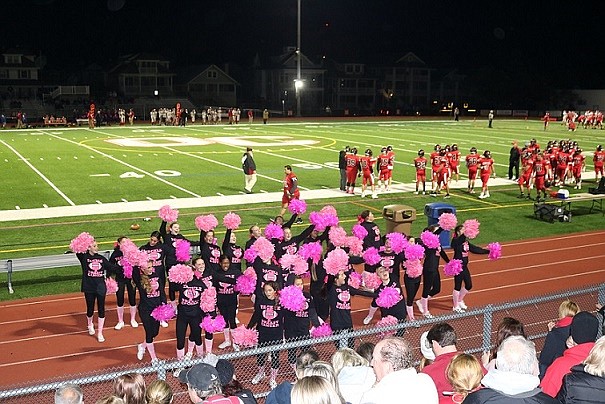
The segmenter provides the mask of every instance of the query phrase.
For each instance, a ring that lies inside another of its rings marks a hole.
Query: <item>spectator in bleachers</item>
[[[428,375],[416,372],[413,366],[414,362],[411,348],[408,342],[399,337],[390,336],[383,339],[376,344],[373,354],[372,364],[377,380],[376,385],[362,396],[361,403],[388,404],[393,402],[394,398],[400,397],[402,401],[413,403],[434,404],[438,403],[438,394],[434,383]]]
[[[451,401],[449,396],[444,396],[442,392],[451,391],[453,388],[446,376],[446,369],[452,360],[459,352],[456,346],[457,340],[456,332],[450,324],[443,322],[434,325],[429,331],[427,335],[427,341],[435,355],[433,363],[424,367],[421,372],[431,377],[437,389],[439,396],[439,402],[444,403]]]
[[[534,343],[521,336],[511,336],[503,341],[499,348],[496,360],[496,368],[483,377],[482,382],[483,388],[469,394],[464,401],[465,404],[502,403],[554,404],[559,403],[539,389],[538,364]]]
[[[293,388],[291,402],[294,404],[343,404],[344,402],[327,380],[320,376],[308,376],[301,379]]]
[[[235,377],[235,369],[233,365],[230,361],[223,359],[219,359],[214,366],[218,373],[222,389],[224,395],[237,397],[245,404],[256,404],[257,402],[253,394],[249,389],[245,389]]]
[[[596,403],[604,401],[605,393],[605,337],[600,337],[582,364],[572,367],[571,372],[564,376],[562,386],[556,398],[562,403]]]
[[[146,388],[145,381],[142,375],[138,373],[129,373],[117,377],[114,381],[113,387],[115,395],[123,399],[126,404],[145,404],[145,396]]]
[[[449,403],[462,403],[468,394],[474,391],[480,387],[482,377],[484,375],[482,366],[477,358],[470,354],[462,353],[453,358],[446,370],[447,377],[453,388],[449,397]]]
[[[375,347],[375,344],[371,342],[363,342],[357,347],[356,351],[358,354],[367,360],[369,364],[371,364],[373,356],[373,351]]]
[[[591,349],[594,347],[599,325],[597,318],[589,312],[581,311],[574,316],[571,323],[570,336],[567,340],[567,347],[562,356],[558,358],[548,367],[540,385],[543,391],[552,397],[556,397],[561,387],[562,381],[565,374],[569,373],[572,367],[581,363],[586,359]]]
[[[563,355],[566,348],[566,342],[570,334],[570,329],[573,316],[579,312],[579,308],[577,304],[569,300],[565,300],[560,304],[558,312],[559,318],[556,322],[552,321],[548,323],[548,327],[549,331],[547,335],[539,358],[540,374],[540,379],[543,378],[547,368],[551,365],[554,360]]]
[[[54,397],[54,404],[83,404],[83,393],[81,389],[78,385],[72,384],[66,384],[56,389]]]
[[[147,388],[145,394],[145,404],[170,404],[173,399],[173,391],[169,384],[164,380],[159,380],[159,379],[151,382]]]
[[[433,363],[435,359],[435,353],[433,352],[432,345],[427,339],[428,331],[426,331],[421,334],[420,341],[420,348],[422,356],[418,366],[418,370],[421,371],[427,366]]]
[[[289,381],[284,381],[271,391],[265,400],[265,404],[290,404],[291,400],[291,394],[294,383]],[[297,380],[301,379],[304,375],[304,370],[319,359],[319,356],[315,350],[308,350],[299,355],[296,360],[296,366],[295,373]]]
[[[498,325],[496,333],[496,343],[492,354],[488,351],[484,352],[481,358],[482,364],[487,371],[489,371],[495,368],[495,360],[498,348],[503,341],[510,336],[515,335],[520,335],[527,339],[523,324],[518,320],[511,317],[504,317],[500,324]]]
[[[310,365],[305,368],[303,373],[305,377],[310,376],[319,376],[323,378],[328,381],[331,386],[333,387],[341,401],[340,402],[344,403],[344,400],[340,391],[337,377],[331,364],[324,361],[319,360],[314,362]]]
[[[222,388],[218,372],[212,365],[205,363],[201,363],[195,365],[189,369],[180,373],[179,380],[183,383],[187,384],[189,397],[192,403],[210,403],[227,402],[222,392]]]
[[[105,397],[98,400],[97,400],[95,404],[126,404],[126,401],[119,397],[114,394]]]
[[[359,404],[363,394],[373,386],[376,380],[375,375],[367,360],[350,348],[341,348],[334,353],[332,357],[332,364],[338,379],[339,388],[346,403]]]

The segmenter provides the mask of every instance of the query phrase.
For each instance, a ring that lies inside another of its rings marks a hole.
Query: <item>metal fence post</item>
[[[601,284],[600,285],[598,291],[598,303],[602,305],[605,305],[605,283]]]
[[[13,266],[13,262],[10,258],[6,263],[7,271],[8,284],[8,288],[9,294],[13,294],[14,292],[13,288],[12,287],[12,278]]]
[[[483,327],[483,342],[482,347],[483,351],[489,351],[491,346],[491,333],[493,317],[493,306],[490,304],[485,307]]]

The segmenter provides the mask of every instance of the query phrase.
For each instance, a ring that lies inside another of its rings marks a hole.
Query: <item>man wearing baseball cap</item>
[[[242,403],[237,397],[225,397],[222,393],[221,383],[218,371],[212,365],[205,363],[201,363],[195,365],[189,369],[180,373],[179,380],[183,383],[187,384],[188,392],[191,402],[196,404],[201,403]]]

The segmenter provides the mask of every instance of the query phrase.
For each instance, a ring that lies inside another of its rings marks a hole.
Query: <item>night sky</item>
[[[605,28],[602,3],[598,1],[570,2],[528,1],[326,0],[302,0],[302,52],[314,60],[323,55],[336,61],[389,62],[411,50],[431,67],[468,69],[497,68],[528,72],[558,87],[596,88],[605,86],[605,78],[603,73]],[[105,66],[120,55],[138,52],[152,52],[160,54],[177,65],[233,62],[248,66],[256,53],[266,56],[279,54],[284,46],[296,44],[296,0],[239,0],[223,1],[189,0],[10,0],[2,3],[3,21],[0,27],[1,49],[17,47],[38,51],[47,56],[49,64],[70,71],[94,62]]]

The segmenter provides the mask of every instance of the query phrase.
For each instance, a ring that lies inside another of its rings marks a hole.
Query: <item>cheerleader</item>
[[[139,315],[145,331],[145,339],[142,343],[137,345],[137,359],[142,360],[147,349],[151,358],[152,363],[157,362],[154,344],[154,339],[159,333],[160,323],[151,316],[152,310],[166,302],[165,287],[165,272],[155,272],[151,261],[149,261],[147,266],[143,268],[133,270],[133,281],[139,291],[139,303],[138,307]]]
[[[219,246],[215,242],[215,234],[213,230],[206,231],[200,230],[200,239],[199,243],[200,249],[200,255],[204,261],[206,269],[210,274],[217,272],[220,268],[219,259],[221,255],[221,251]]]
[[[394,252],[391,245],[391,241],[387,238],[385,238],[384,249],[378,252],[381,258],[378,267],[384,267],[389,273],[390,279],[396,281],[400,284],[401,280],[401,270],[402,264],[404,260],[404,255],[403,251],[398,254]]]
[[[443,250],[440,245],[435,248],[430,248],[424,245],[425,249],[423,265],[423,271],[422,275],[423,281],[423,288],[420,300],[416,301],[416,304],[421,314],[427,318],[433,318],[433,315],[430,313],[428,305],[429,299],[437,295],[441,290],[441,282],[439,270],[440,258],[443,258],[446,263],[450,261],[447,255]],[[428,231],[438,235],[443,231],[439,226],[429,226],[423,231]]]
[[[148,260],[152,262],[152,264],[155,273],[166,273],[164,262],[166,255],[166,245],[160,242],[161,239],[161,235],[159,231],[153,231],[150,236],[148,243],[140,247],[139,249],[147,254]],[[160,324],[163,328],[168,327],[168,323],[164,321],[161,321]],[[134,323],[130,324],[134,327]]]
[[[378,250],[381,245],[381,241],[380,230],[378,226],[374,221],[374,216],[372,212],[368,210],[364,210],[358,217],[360,221],[360,225],[367,231],[367,235],[363,238],[363,249],[365,250],[370,247],[374,247]]]
[[[228,256],[222,255],[220,258],[220,271],[213,276],[214,285],[217,291],[217,306],[226,323],[226,327],[223,331],[224,335],[224,342],[217,347],[220,349],[225,349],[231,345],[235,351],[239,351],[239,346],[233,342],[229,332],[237,327],[236,316],[238,305],[238,293],[234,287],[237,278],[242,275],[241,268],[241,264],[234,266]]]
[[[340,271],[336,276],[329,275],[328,286],[328,301],[330,309],[330,325],[335,334],[353,330],[353,324],[351,314],[351,296],[356,295],[360,295],[373,298],[377,296],[375,293],[354,288],[348,284],[348,277],[344,271]],[[354,342],[352,338],[347,338],[347,346],[352,349],[354,348]],[[338,349],[338,340],[336,343]]]
[[[284,234],[283,239],[275,243],[275,255],[277,260],[279,261],[283,255],[288,254],[292,255],[296,254],[299,245],[306,239],[310,236],[313,231],[315,227],[312,223],[302,232],[296,236],[293,236],[291,228],[287,226],[284,226],[283,229]]]
[[[280,288],[278,283],[274,281],[270,281],[265,283],[262,290],[262,294],[258,295],[255,301],[254,312],[247,327],[250,329],[255,327],[259,334],[258,341],[260,345],[266,345],[272,343],[281,343],[283,340],[283,310],[279,303],[278,292]],[[272,390],[277,386],[276,379],[279,367],[279,352],[274,352],[271,356],[271,365],[269,385]],[[258,372],[250,382],[255,385],[266,377],[265,370],[265,365],[267,353],[257,354]]]
[[[327,273],[323,266],[323,260],[321,260],[316,264],[309,260],[310,262],[309,267],[311,276],[310,279],[310,294],[313,299],[313,303],[318,317],[325,321],[329,318],[330,308],[327,298]]]
[[[306,301],[303,309],[298,311],[284,310],[284,335],[286,339],[300,339],[309,337],[309,328],[311,324],[316,327],[324,323],[318,317],[314,304],[312,296],[307,292],[303,290],[304,284],[303,279],[298,275],[291,274],[288,278],[287,285],[293,285],[302,291]],[[296,367],[296,360],[299,354],[304,348],[293,348],[288,350],[288,362],[294,370]]]
[[[103,256],[99,254],[99,248],[96,241],[93,240],[85,253],[77,253],[76,255],[81,264],[82,271],[81,290],[84,294],[86,305],[87,328],[90,336],[95,335],[93,320],[95,301],[97,302],[98,316],[98,327],[97,340],[101,343],[105,341],[103,334],[103,328],[105,320],[105,301],[107,289],[106,288],[105,278],[108,273],[117,272],[117,267],[113,265]]]
[[[243,259],[244,253],[244,249],[237,244],[237,238],[235,233],[232,229],[227,229],[223,242],[222,247],[222,251],[224,256],[229,260],[230,264],[230,269],[236,273],[238,270],[241,274],[241,270]],[[240,321],[237,319],[238,309],[236,307],[236,316],[235,320],[238,325]],[[239,294],[237,294],[237,306],[239,306]],[[222,268],[222,258],[221,260],[221,270]]]
[[[176,256],[176,240],[180,239],[189,241],[191,246],[199,246],[199,242],[193,242],[186,239],[187,238],[180,233],[180,224],[176,222],[171,223],[169,227],[166,221],[162,221],[159,231],[165,246],[165,268],[166,272],[173,266],[178,263]],[[178,284],[169,281],[169,295],[168,297],[171,303],[176,307],[176,291],[178,288]]]
[[[390,315],[394,317],[400,322],[406,321],[406,306],[404,303],[404,296],[399,281],[392,279],[387,268],[381,266],[377,269],[376,273],[382,281],[381,285],[375,290],[377,296],[379,296],[381,291],[388,287],[396,289],[399,294],[399,301],[394,305],[388,308],[384,307],[380,307],[381,315],[381,319]],[[404,328],[397,330],[396,336],[402,337],[405,332]],[[374,307],[378,306],[376,302],[377,297],[372,300],[372,306]]]
[[[280,289],[283,285],[284,279],[283,275],[284,271],[280,266],[273,263],[271,259],[264,261],[258,256],[253,263],[253,267],[257,276],[256,286],[255,291],[253,296],[253,300],[263,295],[265,283],[272,282],[276,283]]]
[[[193,258],[192,265],[193,263],[194,273],[198,274],[200,280],[204,283],[205,287],[204,290],[213,287],[214,274],[205,266],[205,261],[201,257]],[[205,331],[204,336],[204,342],[205,354],[207,355],[212,353],[213,343],[213,333],[211,332]],[[207,311],[202,311],[201,319],[208,315],[215,319],[216,315],[216,303],[214,303],[213,307]],[[199,356],[203,356],[201,345],[196,346],[198,355]]]
[[[138,323],[136,320],[137,307],[136,306],[136,291],[130,279],[125,277],[124,273],[122,260],[124,255],[120,249],[122,245],[128,238],[124,236],[117,238],[117,243],[109,259],[110,263],[114,264],[118,269],[116,273],[116,280],[118,285],[118,289],[116,293],[117,307],[116,309],[117,313],[118,321],[114,328],[116,330],[121,330],[124,326],[124,304],[125,290],[127,290],[128,296],[130,316],[130,323],[133,328],[138,328]]]
[[[464,233],[464,229],[463,225],[458,225],[454,230],[451,246],[454,252],[453,258],[462,261],[462,272],[454,276],[453,305],[453,311],[460,313],[466,312],[467,306],[464,301],[465,296],[467,295],[472,288],[472,281],[470,272],[468,268],[468,256],[469,252],[477,254],[489,254],[489,250],[471,244]],[[464,282],[464,287],[461,286]]]

